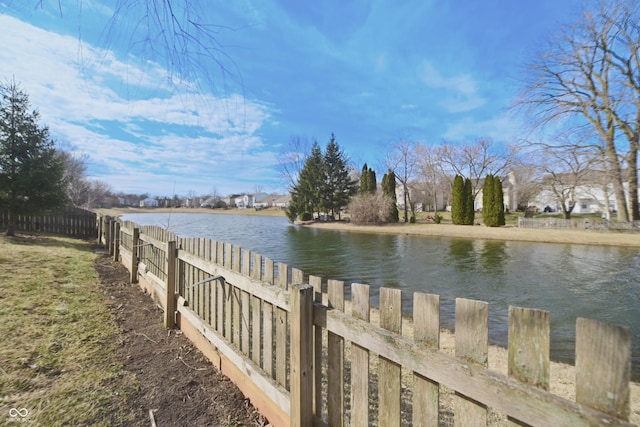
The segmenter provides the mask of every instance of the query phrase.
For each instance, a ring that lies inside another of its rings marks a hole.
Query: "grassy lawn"
[[[136,388],[136,383],[130,376],[123,374],[122,367],[118,359],[117,326],[109,312],[93,266],[96,256],[87,242],[60,237],[27,235],[9,239],[4,233],[0,237],[0,344],[0,425],[13,421],[25,421],[29,425],[110,425],[126,421],[126,414],[122,414],[122,403],[130,392]],[[9,416],[11,408],[26,408],[29,414],[23,419]]]

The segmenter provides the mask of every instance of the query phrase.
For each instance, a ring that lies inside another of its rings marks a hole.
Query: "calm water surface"
[[[640,379],[640,251],[636,248],[458,239],[447,238],[343,232],[293,226],[284,218],[236,215],[175,213],[171,214],[129,214],[122,217],[142,225],[157,225],[167,228],[183,237],[203,237],[231,243],[302,270],[306,273],[329,278],[372,285],[372,304],[377,305],[378,288],[384,286],[403,290],[404,310],[410,314],[412,292],[432,293],[441,295],[441,321],[443,327],[453,329],[455,316],[454,306],[456,296],[486,301],[490,304],[490,338],[492,343],[506,345],[509,305],[547,310],[551,313],[551,355],[554,360],[573,361],[576,317],[583,317],[630,327],[633,335],[633,378]]]

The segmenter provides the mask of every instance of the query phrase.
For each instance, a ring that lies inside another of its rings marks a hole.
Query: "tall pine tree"
[[[314,142],[310,156],[306,160],[303,167],[300,172],[297,183],[291,190],[291,201],[286,213],[291,223],[298,217],[304,220],[311,219],[313,212],[320,213],[321,205],[321,193],[324,183],[324,159],[319,144]]]
[[[344,153],[336,142],[334,134],[332,133],[324,155],[324,171],[325,181],[321,191],[321,207],[335,217],[337,213],[339,219],[341,209],[349,203],[351,197],[355,194],[357,181],[353,181],[350,177],[347,163],[347,159]]]
[[[38,112],[30,109],[29,96],[13,81],[0,85],[0,208],[7,210],[9,215],[8,235],[14,235],[17,225],[17,217],[21,214],[37,214],[64,206],[67,202],[66,186],[64,180],[64,163],[62,157],[56,150],[50,137],[48,127],[38,125],[39,116]]]

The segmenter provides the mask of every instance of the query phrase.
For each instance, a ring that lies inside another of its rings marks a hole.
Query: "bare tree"
[[[508,172],[511,165],[514,159],[515,153],[513,148],[495,144],[488,139],[479,139],[474,143],[462,144],[456,145],[444,142],[439,146],[435,154],[441,163],[442,175],[448,177],[452,183],[456,174],[470,179],[472,186],[474,200],[481,189],[480,182],[486,175],[491,174],[495,176],[505,176]]]
[[[424,194],[426,204],[433,206],[434,212],[437,213],[439,205],[447,202],[447,195],[451,195],[451,184],[442,167],[442,163],[438,153],[438,148],[433,146],[423,144],[419,144],[416,148],[417,160],[418,165],[417,174],[421,183],[421,190]]]
[[[559,201],[565,219],[569,219],[577,201],[576,192],[578,188],[586,183],[586,179],[592,171],[591,154],[585,151],[569,150],[568,151],[561,146],[547,146],[542,149],[543,158],[546,160],[540,165],[544,175],[542,182],[542,188],[552,193]]]
[[[290,189],[294,188],[298,182],[299,175],[311,150],[311,145],[308,139],[299,136],[295,136],[290,139],[289,143],[280,154],[279,158],[278,167],[283,184]]]
[[[404,214],[404,222],[408,222],[408,209],[410,206],[414,219],[415,217],[415,207],[411,197],[410,184],[414,179],[418,170],[417,155],[416,150],[417,146],[416,142],[403,138],[392,144],[390,151],[387,153],[386,164],[387,168],[394,171],[396,179],[402,186],[403,190]]]
[[[600,145],[616,197],[619,219],[623,221],[640,219],[638,203],[638,155],[640,131],[640,7],[637,2],[629,0],[600,1],[598,7],[593,10],[585,10],[581,19],[576,25],[565,29],[550,41],[548,49],[528,66],[530,74],[518,105],[523,106],[528,117],[534,117],[536,125],[559,125],[574,132],[590,132],[596,135],[596,142]],[[623,183],[626,173],[628,186],[628,205]]]

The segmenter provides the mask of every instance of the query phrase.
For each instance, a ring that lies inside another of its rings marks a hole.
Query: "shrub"
[[[300,215],[301,222],[302,221],[309,221],[313,219],[313,217],[312,213],[308,212],[305,212]]]
[[[349,210],[351,218],[351,222],[357,225],[370,224],[378,224],[385,223],[389,219],[391,206],[391,200],[387,197],[377,193],[375,194],[367,193],[369,194],[361,194],[353,197],[349,206]]]

